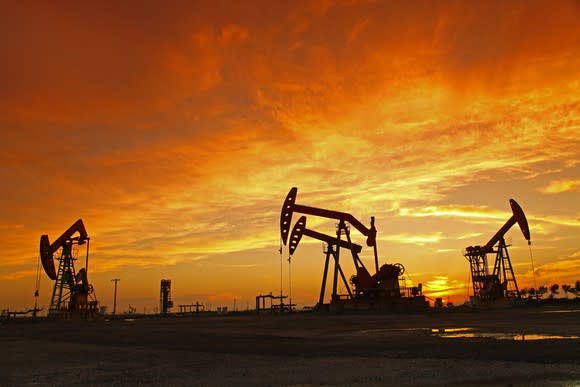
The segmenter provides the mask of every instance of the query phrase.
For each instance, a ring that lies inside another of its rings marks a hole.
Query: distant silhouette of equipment
[[[530,231],[526,217],[522,209],[514,199],[509,200],[513,215],[508,220],[484,246],[471,246],[467,247],[464,254],[470,264],[471,275],[473,290],[473,303],[486,303],[502,299],[512,302],[521,298],[516,279],[511,262],[504,236],[510,230],[513,225],[518,224],[525,239],[531,244]],[[490,275],[488,265],[487,254],[492,254],[495,253],[496,257],[492,272]]]
[[[40,239],[40,259],[45,272],[50,279],[55,281],[48,316],[53,317],[71,317],[75,315],[83,317],[94,316],[97,311],[98,303],[93,287],[88,281],[87,273],[88,269],[89,245],[89,238],[83,223],[80,218],[54,242],[50,243],[48,235],[42,235]],[[75,265],[78,251],[73,251],[73,246],[86,245],[85,267],[76,272]],[[54,260],[58,260],[58,271],[55,267]]]
[[[256,298],[256,313],[259,314],[263,312],[272,312],[281,313],[291,311],[291,308],[296,305],[291,305],[288,303],[284,303],[284,300],[289,297],[284,295],[277,296],[273,295],[271,291],[269,294],[257,295]],[[266,305],[267,298],[269,301],[269,305]],[[273,303],[276,299],[279,303]]]
[[[290,257],[294,254],[303,236],[305,236],[325,242],[325,263],[318,305],[319,309],[326,308],[324,301],[328,273],[331,257],[333,258],[334,266],[331,299],[329,307],[335,310],[354,309],[368,309],[391,310],[427,307],[428,303],[422,293],[422,286],[408,288],[399,284],[405,280],[402,276],[405,270],[402,264],[385,264],[379,267],[376,237],[375,219],[371,216],[369,228],[352,215],[347,213],[296,204],[297,188],[293,187],[289,192],[284,202],[281,213],[280,224],[281,237],[284,244],[288,244]],[[290,233],[290,226],[294,212],[330,219],[338,220],[336,236],[330,236],[306,228],[307,216],[301,216]],[[373,248],[375,268],[375,273],[371,275],[358,255],[362,250],[362,246],[352,242],[350,234],[350,224],[367,238],[366,245]],[[341,248],[350,251],[356,272],[350,279],[350,285],[347,280],[341,265]],[[338,294],[339,276],[348,294]]]
[[[34,308],[22,311],[11,311],[8,309],[4,309],[0,311],[0,322],[3,321],[7,321],[20,315],[22,315],[26,316],[31,315],[32,317],[36,317],[37,313],[43,310],[35,307]]]
[[[190,314],[195,313],[197,314],[205,311],[205,305],[199,303],[197,300],[195,304],[182,304],[178,305],[178,306],[180,310],[179,314]]]
[[[167,279],[162,279],[160,285],[160,311],[162,315],[168,314],[173,306],[173,302],[171,296],[171,280]]]

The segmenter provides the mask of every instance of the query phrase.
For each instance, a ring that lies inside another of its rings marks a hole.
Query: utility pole
[[[113,279],[110,281],[115,283],[114,294],[114,298],[113,315],[117,314],[116,313],[116,308],[117,290],[117,283],[121,280],[117,278]]]

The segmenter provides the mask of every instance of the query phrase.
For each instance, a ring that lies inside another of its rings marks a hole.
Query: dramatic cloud
[[[526,265],[529,269],[522,277],[528,286],[534,286],[534,274],[535,273],[535,282],[539,285],[551,285],[554,283],[562,284],[563,283],[574,284],[578,279],[578,273],[580,270],[580,251],[576,251],[565,256],[558,256],[546,262],[536,262],[534,273],[531,270],[531,265]]]
[[[576,192],[580,191],[580,179],[570,179],[566,180],[561,180],[553,181],[546,187],[541,190],[542,192],[550,194],[555,194],[565,192]]]
[[[257,292],[279,289],[278,220],[281,204],[290,186],[299,186],[299,203],[350,212],[366,224],[376,215],[380,249],[396,257],[424,283],[444,274],[450,282],[465,281],[466,262],[457,252],[492,235],[512,215],[507,200],[514,196],[526,211],[540,260],[548,264],[576,247],[579,226],[580,126],[580,9],[576,1],[449,2],[297,1],[205,2],[164,4],[136,3],[5,4],[0,17],[0,143],[4,146],[0,156],[0,243],[3,247],[0,292],[20,294],[6,303],[29,305],[39,236],[48,233],[53,240],[81,216],[91,236],[91,272],[96,289],[109,286],[109,276],[123,277],[127,299],[141,300],[145,291],[155,300],[160,275],[171,276],[184,287],[175,293],[224,295],[251,300]],[[292,288],[301,303],[312,303],[319,285],[319,259],[295,259]],[[310,217],[307,226],[333,236],[334,222]],[[320,255],[319,242],[305,238],[297,255]]]
[[[431,280],[423,284],[423,289],[424,293],[431,297],[444,297],[461,294],[463,297],[467,292],[467,285],[459,280],[451,280],[445,276],[436,276]]]
[[[431,243],[438,243],[441,239],[441,232],[421,235],[417,234],[406,234],[388,235],[379,237],[380,240],[395,242],[411,244],[415,244],[421,246]]]

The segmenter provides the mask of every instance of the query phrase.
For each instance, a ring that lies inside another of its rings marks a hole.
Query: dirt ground
[[[554,308],[533,308],[470,312],[432,312],[420,314],[347,315],[293,314],[289,315],[199,316],[89,321],[14,321],[0,325],[0,385],[166,385],[179,386],[202,385],[293,385],[399,386],[430,385],[483,385],[580,386],[580,338],[539,340],[537,335],[580,336],[580,309],[559,311]],[[470,328],[456,333],[473,337],[453,338],[453,328]]]

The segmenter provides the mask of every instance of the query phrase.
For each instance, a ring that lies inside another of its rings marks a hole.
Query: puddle
[[[568,336],[550,335],[528,334],[516,334],[496,333],[492,333],[479,332],[475,333],[446,334],[439,335],[444,338],[489,338],[499,340],[526,341],[548,340],[569,339],[579,339],[579,336]]]
[[[544,311],[541,313],[576,313],[580,312],[580,309],[567,309],[565,310],[552,310]]]
[[[402,332],[415,331],[429,331],[429,328],[383,328],[381,329],[373,329],[361,330],[350,333],[350,335],[354,336],[369,335],[374,335],[384,333]]]
[[[579,339],[579,336],[566,336],[542,334],[522,334],[508,333],[486,332],[481,332],[477,331],[472,328],[437,328],[435,329],[430,329],[432,334],[442,338],[458,339],[465,338],[489,338],[497,340],[527,341],[548,340],[560,340]]]
[[[444,334],[462,332],[473,331],[473,328],[463,327],[459,328],[435,328],[431,329],[431,333],[436,334]]]
[[[449,339],[480,338],[486,338],[498,340],[526,341],[549,340],[562,340],[579,339],[579,336],[569,336],[542,334],[523,334],[499,332],[490,332],[480,331],[471,327],[451,327],[447,328],[396,328],[372,329],[362,330],[350,333],[349,335],[354,336],[384,335],[399,332],[420,332],[429,333],[433,336]]]
[[[518,335],[514,336],[514,340],[519,340],[523,341],[532,340],[542,340],[563,339],[579,339],[580,337],[576,336],[567,336],[551,335],[529,334],[524,335],[522,334],[523,335]]]

